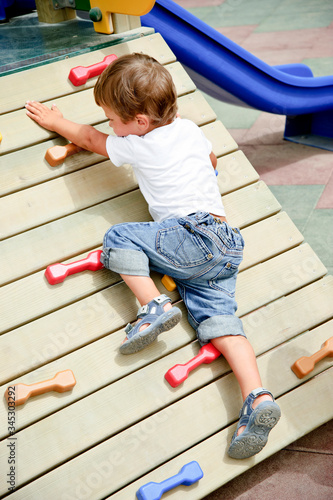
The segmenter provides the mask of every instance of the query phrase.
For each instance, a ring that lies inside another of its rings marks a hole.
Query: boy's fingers
[[[33,107],[37,105],[38,103],[34,101],[28,101],[30,100],[26,101],[26,105]]]
[[[44,104],[34,101],[27,101],[25,105],[25,107],[26,107],[30,108],[34,110],[43,111],[44,109],[48,109]]]
[[[39,109],[36,105],[36,103],[29,101],[25,104],[26,109],[33,111],[35,111]]]
[[[26,111],[26,115],[31,118],[35,120],[35,121],[39,119],[39,115],[36,112],[32,111],[31,111],[27,109]]]

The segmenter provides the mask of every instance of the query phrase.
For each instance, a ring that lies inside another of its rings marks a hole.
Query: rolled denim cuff
[[[237,316],[231,315],[217,315],[209,318],[205,320],[201,323],[197,329],[197,336],[199,341],[201,345],[205,345],[212,339],[221,337],[226,336],[243,336],[246,338],[243,328],[242,322]]]
[[[100,260],[104,267],[120,274],[140,276],[150,276],[149,267],[149,259],[143,251],[115,248],[104,248]]]

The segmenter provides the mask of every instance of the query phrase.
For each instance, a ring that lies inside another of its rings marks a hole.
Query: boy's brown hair
[[[122,56],[109,65],[99,77],[94,88],[94,95],[96,103],[110,108],[126,123],[134,119],[137,114],[146,114],[153,124],[159,126],[173,121],[177,112],[177,93],[170,72],[151,56],[139,53],[134,53]]]

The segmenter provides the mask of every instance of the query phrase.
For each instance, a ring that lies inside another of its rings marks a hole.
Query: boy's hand
[[[43,104],[35,101],[26,101],[25,107],[27,110],[26,114],[41,126],[46,129],[51,131],[55,131],[54,127],[57,120],[58,119],[63,117],[62,113],[57,109],[56,105],[52,105],[50,109]]]
[[[108,135],[101,132],[89,125],[78,124],[64,118],[62,114],[55,105],[51,105],[51,109],[41,103],[34,101],[27,101],[25,105],[27,116],[29,117],[42,127],[50,131],[55,132],[65,138],[69,141],[85,150],[91,151],[98,154],[108,157],[108,153],[106,149],[106,143]]]

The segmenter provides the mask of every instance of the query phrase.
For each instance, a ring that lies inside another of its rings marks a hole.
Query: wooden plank
[[[34,481],[15,492],[13,498],[44,498],[51,493],[61,500],[77,498],[98,499],[124,488],[113,496],[122,495],[126,499],[135,495],[135,484],[143,481],[138,478],[170,459],[170,469],[192,450],[204,450],[205,481],[202,491],[208,492],[226,482],[223,471],[217,476],[213,462],[230,466],[230,479],[281,448],[281,442],[296,440],[299,402],[291,399],[294,412],[290,412],[287,428],[274,430],[264,453],[240,464],[223,456],[235,427],[241,399],[235,378],[224,358],[193,372],[185,384],[175,390],[167,385],[162,375],[177,362],[187,361],[199,349],[185,312],[181,323],[144,351],[125,359],[117,353],[125,324],[134,320],[138,302],[117,275],[105,270],[70,277],[60,286],[50,287],[43,276],[45,265],[68,258],[77,260],[78,256],[98,247],[105,231],[112,224],[129,220],[150,220],[146,205],[125,165],[122,178],[112,182],[110,162],[102,162],[101,156],[85,153],[51,173],[44,162],[45,146],[62,140],[40,135],[41,129],[33,123],[34,135],[25,124],[22,129],[24,109],[0,117],[14,132],[14,114],[27,141],[25,151],[13,152],[21,146],[10,146],[6,136],[0,151],[13,151],[0,159],[0,174],[13,165],[14,180],[5,178],[0,194],[14,193],[0,201],[0,213],[11,213],[10,220],[0,219],[2,261],[0,273],[5,284],[0,291],[0,302],[4,305],[0,325],[6,333],[0,337],[0,351],[4,359],[0,371],[4,390],[9,382],[23,380],[26,384],[52,377],[58,370],[73,368],[78,382],[72,393],[41,395],[16,410],[19,454],[24,457],[17,484]],[[332,335],[333,277],[321,278],[327,270],[307,244],[298,246],[304,239],[285,213],[278,213],[281,207],[178,63],[168,64],[181,96],[178,101],[182,118],[190,118],[201,126],[218,152],[218,181],[230,224],[241,227],[246,243],[244,259],[238,280],[236,298],[246,332],[258,356],[264,383],[283,401],[291,395],[302,394],[302,403],[318,393],[300,390],[321,379],[318,387],[324,393],[327,373],[332,374],[332,358],[316,365],[316,369],[304,381],[297,378],[289,368],[298,356],[318,348],[318,343]],[[92,99],[91,82],[67,97],[69,82],[62,80],[56,94],[63,106],[79,109]],[[332,418],[332,408],[322,396],[303,428],[307,433],[320,419]],[[0,443],[0,470],[8,468],[8,440]],[[103,118],[96,117],[91,101],[87,113],[98,127],[108,127]],[[26,152],[27,164],[23,167],[18,164]],[[164,292],[158,275],[153,276],[159,288]],[[8,410],[0,405],[0,420]],[[0,440],[6,436],[7,429],[0,429]],[[210,474],[218,484],[205,482]],[[86,109],[81,118],[74,120],[86,122]],[[5,484],[0,486],[0,494],[7,492]],[[176,291],[171,296],[173,301],[180,299]],[[73,116],[81,117],[81,111],[73,111]],[[121,50],[129,50],[126,43]],[[224,444],[217,450],[216,443]]]
[[[332,408],[330,404],[333,395],[331,382],[333,374],[333,369],[331,368],[289,393],[279,398],[278,403],[282,411],[282,417],[274,432],[269,436],[269,443],[255,458],[239,461],[236,466],[235,461],[227,457],[223,452],[229,445],[232,434],[235,430],[235,426],[229,427],[218,433],[158,468],[111,496],[107,496],[107,500],[126,500],[130,498],[135,498],[136,491],[143,485],[151,481],[159,482],[177,473],[183,465],[193,460],[197,460],[204,472],[204,477],[192,486],[179,487],[173,491],[173,495],[181,494],[189,496],[193,500],[199,500],[244,472],[254,465],[258,464],[295,440],[300,438],[312,430],[324,424],[332,418]],[[101,473],[110,478],[113,471],[113,463],[110,459],[109,463],[103,463],[103,468],[92,470],[95,474],[94,479],[99,478]],[[84,491],[88,493],[93,490],[91,476],[84,481],[75,485],[77,493]],[[32,486],[30,495],[37,491],[37,482],[35,487]],[[309,399],[316,401],[315,405],[308,405]],[[32,495],[26,499],[35,499]],[[311,430],[308,424],[311,420]]]
[[[22,109],[6,114],[0,116],[0,127],[2,131],[3,137],[0,147],[0,153],[3,154],[12,151],[53,138],[56,134],[42,128],[27,116],[24,105],[29,96],[21,104]],[[93,125],[105,121],[105,116],[103,110],[95,103],[92,87],[82,91],[59,97],[57,100],[47,101],[44,103],[50,107],[55,101],[59,110],[66,114],[66,118],[75,122]],[[207,123],[215,119],[215,114],[199,92],[194,92],[193,97],[193,114],[189,108],[187,99],[183,105],[180,100],[179,105],[180,113],[189,116],[198,116],[200,124]],[[179,64],[175,63],[169,67],[175,72],[175,82],[178,87],[180,92],[187,92],[191,89],[196,89],[193,83]],[[198,110],[197,106],[202,106],[202,110]],[[21,134],[17,134],[17,130],[20,130]]]
[[[300,288],[305,285],[325,275],[327,271],[325,267],[314,252],[309,245],[305,243],[299,246],[258,265],[250,268],[239,274],[237,281],[236,292],[236,300],[239,306],[237,314],[241,316],[262,306],[275,299]]]
[[[141,25],[141,21],[139,16],[119,14],[111,14],[111,21],[114,29],[114,33],[122,33],[126,31],[128,31],[132,29],[139,28]]]
[[[47,130],[42,128],[26,115],[26,110],[22,109],[5,115],[0,115],[0,129],[2,130],[3,137],[0,147],[0,153],[3,154],[18,150],[34,144],[54,138],[56,134]],[[103,110],[96,105],[93,95],[93,89],[87,89],[87,90],[58,98],[55,102],[61,112],[65,113],[67,119],[79,123],[94,125],[105,121],[105,116]],[[179,112],[183,118],[189,118],[199,125],[202,125],[216,120],[216,114],[205,100],[200,92],[196,91],[191,94],[179,97],[178,102]],[[45,103],[49,107],[54,103],[54,99]],[[17,134],[17,130],[20,130],[20,134]]]
[[[263,181],[259,181],[244,188],[228,194],[222,197],[227,216],[228,221],[230,225],[242,228],[246,227],[256,221],[263,220],[263,219],[280,211],[281,206],[267,186]],[[242,214],[242,219],[239,215]]]
[[[288,249],[298,245],[304,240],[304,238],[288,215],[284,212],[280,212],[276,215],[268,218],[258,223],[242,229],[242,234],[245,241],[244,254],[244,258],[239,268],[242,270],[269,259]]]
[[[1,240],[12,236],[86,208],[115,197],[137,188],[137,181],[131,168],[117,168],[108,160],[71,174],[33,187],[0,199],[0,214]]]
[[[15,381],[31,384],[44,379],[49,379],[56,373],[70,367],[81,382],[71,394],[36,397],[25,406],[17,409],[18,414],[16,430],[19,430],[73,402],[85,397],[104,386],[111,384],[159,359],[162,351],[156,344],[146,352],[149,356],[135,355],[129,362],[120,363],[117,351],[124,334],[122,330],[99,341],[53,362],[20,378],[13,379],[1,387],[2,392]],[[298,334],[332,318],[331,304],[333,295],[333,277],[327,277],[322,280],[273,303],[261,311],[262,321],[256,323],[256,329],[252,328],[256,312],[242,318],[245,331],[249,337],[257,356],[291,339]],[[172,331],[167,334],[168,347],[163,352],[163,361],[159,361],[158,369],[153,368],[153,373],[163,374],[171,367],[192,358],[199,350],[198,342],[187,343],[196,337],[187,323],[184,307],[182,307],[184,314],[181,325],[177,326],[177,331]],[[230,370],[228,364],[220,358],[218,362],[203,366],[191,373],[187,381],[174,392],[178,398],[190,393],[226,373]],[[33,337],[31,343],[25,342],[27,346],[26,359],[30,350],[31,358],[41,358],[44,352],[43,345],[39,345]],[[121,317],[132,312],[133,319],[136,311],[133,298],[130,302],[131,311],[126,311],[122,302],[118,299],[118,325],[122,325],[124,321]],[[66,335],[54,334],[55,347],[64,346]],[[160,400],[163,405],[169,404],[163,388]],[[6,408],[0,408],[0,417],[5,420]],[[7,429],[3,428],[0,432],[1,440],[7,435]],[[306,345],[309,353],[317,348],[310,343]],[[92,326],[92,315],[89,319],[88,330]],[[88,336],[83,327],[82,334]],[[93,317],[98,321],[95,310]],[[318,344],[320,340],[314,339],[314,343]],[[327,325],[332,327],[332,319]],[[125,289],[122,293],[129,294]],[[64,353],[58,352],[57,357]],[[132,385],[127,380],[126,385]],[[113,297],[117,301],[117,294]],[[72,324],[77,318],[73,318]],[[85,369],[89,366],[90,370]]]
[[[107,335],[112,332],[124,327],[126,323],[134,321],[137,313],[138,305],[134,296],[123,282],[118,282],[117,284],[89,296],[74,303],[70,303],[63,308],[12,331],[8,334],[0,336],[1,352],[6,354],[1,361],[1,383],[46,363]],[[160,276],[152,275],[162,294],[166,292],[161,282]],[[169,296],[174,299],[178,298],[177,292],[168,292]],[[19,340],[19,344],[14,344],[15,340]],[[80,283],[87,287],[87,283]],[[14,358],[8,358],[14,354]],[[15,364],[11,360],[15,358]],[[31,355],[27,355],[28,351]]]
[[[160,34],[151,34],[151,30],[146,28],[141,28],[139,34],[137,39],[128,41],[124,43],[113,45],[111,40],[110,46],[56,62],[27,70],[29,71],[15,73],[1,78],[2,92],[6,95],[6,99],[1,100],[0,107],[0,114],[22,108],[27,99],[41,101],[46,101],[87,88],[93,87],[96,82],[97,78],[89,79],[85,85],[78,87],[73,86],[68,79],[69,71],[76,66],[89,66],[97,62],[102,61],[104,57],[111,54],[115,54],[119,57],[122,55],[134,52],[142,52],[150,55],[156,59],[162,64],[167,64],[176,60],[175,56],[163,39]],[[147,33],[149,36],[139,36],[139,35]],[[52,71],[52,78],[50,78],[50,71]],[[106,37],[110,40],[113,37]],[[2,133],[4,136],[4,131],[2,128]]]
[[[104,201],[134,189],[138,186],[132,169],[127,167],[117,168],[108,160],[78,171],[7,196],[0,199],[0,239],[4,239],[30,229]],[[218,170],[224,172],[224,179],[229,180],[228,192],[233,191],[236,187],[240,187],[244,180],[250,178],[244,176],[249,175],[253,182],[258,177],[254,169],[245,158],[240,157],[240,161],[231,160],[218,165]],[[230,151],[234,145],[231,137],[219,121],[202,128],[208,137],[217,144],[217,137],[224,134],[225,141],[220,149],[216,146],[215,150],[226,148]],[[85,158],[93,158],[98,155],[89,155],[85,152]],[[220,183],[222,190],[226,188],[225,184]],[[242,169],[246,169],[242,176],[240,174]],[[7,159],[5,155],[3,162]],[[228,142],[228,135],[231,139]]]
[[[184,312],[182,321],[162,339],[147,348],[143,359],[142,353],[124,358],[118,354],[118,348],[125,334],[123,328],[97,341],[71,353],[19,378],[15,382],[33,383],[37,381],[50,378],[59,371],[70,368],[81,383],[77,385],[71,394],[56,395],[52,398],[41,396],[28,404],[35,408],[39,409],[39,417],[44,416],[81,398],[147,364],[187,344],[195,338],[195,333],[189,325]],[[291,326],[292,322],[289,315],[283,318],[284,308],[280,314],[281,318],[275,327],[271,327],[275,320],[275,316],[279,316],[282,301],[272,304],[267,310],[261,311],[260,322],[256,316],[258,327],[253,329],[253,317],[245,317],[245,328],[252,327],[250,340],[256,339],[258,335],[262,336],[261,345],[276,345],[281,337],[280,324],[284,326],[281,333],[285,336],[299,332],[299,322]],[[109,300],[110,304],[114,301],[117,308],[113,310],[111,304],[104,312],[105,316],[97,320],[96,316],[102,311],[89,311],[90,316],[89,321],[85,321],[84,328],[90,331],[92,323],[96,320],[102,327],[105,320],[109,320],[109,332],[119,320],[119,314],[123,322],[134,320],[135,302],[134,297],[130,298],[131,310],[126,313],[128,291],[120,293],[120,288],[114,291],[116,295],[111,295],[104,300]],[[78,314],[71,319],[71,328],[63,335],[59,335],[59,331],[54,333],[53,340],[57,342],[56,347],[64,348],[64,343],[68,337],[79,335],[77,330],[82,324],[82,319],[78,320]],[[264,286],[260,302],[258,294],[256,298],[257,304],[263,306],[272,302],[271,298],[277,294],[278,289],[275,282],[268,286]],[[44,353],[34,340],[34,333],[32,335],[30,348],[33,354],[33,363],[36,359],[44,364],[48,361],[43,359]],[[280,297],[284,297],[287,293],[291,293],[298,288],[296,283],[291,287],[289,281],[282,281],[278,284]],[[237,314],[242,317],[242,310],[248,311],[249,307],[242,297],[237,297],[239,308]],[[262,328],[268,324],[269,329],[264,331],[277,330],[278,335],[266,340]],[[267,266],[258,266],[258,283],[261,284],[267,271]],[[247,281],[249,271],[244,271],[240,276],[244,289],[249,285]],[[29,414],[28,410],[17,409],[24,413],[18,420],[22,426]],[[321,284],[328,292],[328,297],[332,296],[332,281],[329,288],[326,281]],[[295,260],[293,264],[282,262],[287,273],[295,264]],[[323,311],[313,313],[314,318],[322,317],[327,308],[323,307]],[[297,304],[298,296],[286,304]],[[285,321],[289,321],[288,329],[285,328]],[[306,306],[311,310],[312,306],[307,302]],[[59,352],[53,353],[57,357],[61,356]],[[121,298],[114,300],[118,293]],[[333,312],[329,309],[329,319]],[[14,381],[10,381],[5,385],[11,385]],[[290,251],[283,255],[294,253]],[[132,312],[132,319],[128,314]]]
[[[61,262],[66,259],[101,245],[104,233],[111,225],[126,221],[145,221],[150,220],[147,206],[140,192],[137,190],[74,214],[67,217],[50,223],[6,240],[1,243],[1,253],[3,258],[0,263],[1,271],[0,275],[12,280],[19,276],[24,276],[41,269],[45,269],[47,265],[56,262]],[[18,258],[18,253],[24,246],[24,259]],[[13,273],[8,270],[12,263],[16,262],[12,269]]]
[[[226,194],[246,185],[251,184],[258,180],[259,180],[259,175],[253,167],[242,151],[238,150],[231,154],[228,154],[218,159],[218,166],[217,164],[218,175],[217,180],[221,193]],[[219,122],[214,122],[214,124]]]
[[[212,148],[217,157],[223,156],[237,150],[237,144],[225,127],[221,121],[215,121],[203,126],[202,129],[206,136],[212,143]],[[231,161],[232,165],[230,165],[226,162],[224,163],[225,169],[228,164],[228,171],[233,173],[232,177],[235,177],[236,163],[240,172],[245,167],[246,161],[245,155],[241,160],[241,155],[236,155]],[[223,177],[219,183],[221,190],[225,189],[225,186],[228,185],[228,178]],[[254,174],[256,171],[247,160],[247,166],[251,165]],[[224,187],[222,188],[223,183]]]
[[[262,352],[272,348],[272,341],[271,337],[279,339],[278,342],[281,343],[290,339],[298,333],[312,329],[316,326],[327,321],[333,317],[332,305],[332,296],[333,276],[327,276],[288,295],[284,295],[265,306],[243,316],[242,320],[246,334],[257,353],[259,348]],[[260,339],[256,333],[258,329],[263,332]]]
[[[56,178],[95,164],[105,160],[105,157],[89,152],[82,152],[67,158],[63,164],[55,168],[49,166],[44,157],[47,150],[55,145],[63,145],[67,143],[65,139],[59,137],[27,148],[24,152],[24,162],[22,162],[22,151],[17,151],[0,157],[0,196],[13,193]],[[259,176],[245,156],[240,150],[232,155],[219,160],[218,164],[219,176],[218,181],[222,193],[224,189],[232,190],[258,180]],[[221,122],[216,121],[201,128],[212,143],[213,151],[218,157],[235,150],[235,143]],[[107,122],[96,125],[96,129],[109,134],[113,133]]]
[[[96,464],[100,464],[117,455],[119,462],[115,464],[112,483],[109,478],[101,479],[90,498],[101,498],[115,491],[159,465],[219,431],[237,419],[242,400],[235,376],[231,373],[148,417],[162,403],[164,394],[168,401],[176,393],[169,389],[153,367],[149,366],[145,371],[136,372],[129,378],[114,384],[111,389],[107,388],[31,426],[17,434],[25,461],[21,466],[17,485],[23,484],[84,450],[88,450],[40,479],[39,484],[34,485],[39,491],[44,481],[51,482],[57,498],[65,498],[64,494],[72,496],[75,490],[74,482],[86,479]],[[312,331],[290,341],[258,358],[258,366],[263,378],[263,385],[269,387],[277,398],[304,383],[290,369],[290,363],[297,356],[306,336],[312,337]],[[325,397],[325,403],[319,396],[319,404],[316,397],[316,413],[329,407],[329,415],[333,417],[333,409]],[[314,370],[315,375],[333,365],[333,360],[329,358]],[[0,461],[7,457],[6,440],[0,444]],[[323,332],[316,331],[316,341],[325,340],[328,330]],[[147,384],[151,388],[143,398],[140,389]],[[281,433],[278,427],[271,432],[275,441]],[[292,442],[296,437],[290,428],[287,442]],[[280,372],[280,377],[272,377],[273,367]],[[50,432],[50,428],[61,428],[61,433]],[[307,429],[312,429],[312,423],[308,415]],[[108,405],[108,390],[114,391]],[[247,461],[251,467],[257,458]],[[233,469],[238,470],[238,460]],[[139,417],[146,419],[137,423]],[[136,380],[128,385],[130,379]],[[114,409],[110,413],[110,404]],[[84,434],[85,440],[80,439]]]
[[[95,277],[90,273],[83,273],[65,281],[61,286],[61,298],[71,302],[71,286],[93,294],[48,315],[40,318],[11,332],[10,336],[4,335],[0,337],[0,352],[6,352],[7,355],[0,366],[0,383],[56,358],[103,336],[110,332],[125,326],[124,321],[130,322],[134,320],[136,311],[135,299],[124,283],[120,283],[109,289],[98,292],[98,284]],[[253,225],[243,231],[246,249],[243,269],[268,259],[282,251],[282,242],[285,244],[283,251],[302,241],[298,236],[297,228],[291,223],[287,215],[282,213],[269,219]],[[154,280],[162,293],[166,293],[160,281],[160,275]],[[117,277],[105,271],[105,276],[116,281]],[[251,321],[255,325],[265,319],[260,317]],[[267,230],[267,226],[277,229],[272,233]],[[38,284],[34,294],[38,296]],[[40,282],[44,283],[43,278],[39,275]],[[53,301],[58,305],[53,295]],[[16,363],[11,363],[14,358]]]
[[[132,190],[138,187],[136,179],[132,170],[126,167],[120,168],[116,167],[108,160],[87,168],[62,177],[19,192],[0,199],[0,239],[4,239],[86,208]],[[244,177],[236,176],[232,178],[238,185],[243,181]],[[218,170],[222,170],[223,166],[218,163]],[[228,189],[232,192],[232,182]],[[226,167],[223,172],[228,175]],[[253,180],[257,177],[253,175]]]
[[[24,161],[22,161],[22,152],[20,150],[0,156],[0,196],[4,196],[59,177],[105,160],[104,156],[99,155],[89,152],[81,152],[74,156],[67,158],[63,164],[55,168],[50,166],[44,158],[47,150],[56,145],[64,145],[68,142],[63,138],[57,137],[50,140],[33,146],[27,147],[24,151]],[[107,121],[95,127],[106,134],[112,132]]]
[[[147,205],[140,192],[137,190],[88,208],[59,220],[54,221],[3,241],[1,245],[0,282],[5,283],[45,268],[49,264],[62,261],[101,245],[104,234],[111,225],[122,222],[152,220],[147,209]],[[262,181],[229,194],[223,198],[228,218],[230,224],[241,228],[278,212],[280,205],[267,187]],[[21,251],[24,247],[24,259],[21,258]],[[122,169],[126,173],[126,167],[120,167]],[[25,245],[28,237],[29,245]]]
[[[31,273],[33,265],[36,270],[43,268],[53,262],[62,262],[67,257],[83,250],[90,250],[92,245],[97,245],[101,243],[102,236],[111,225],[125,220],[129,221],[133,220],[138,221],[149,220],[145,203],[142,196],[138,191],[130,193],[56,221],[4,241],[2,247],[2,265],[4,269],[12,269],[11,262],[16,265],[16,272],[21,271],[23,275]],[[102,287],[108,286],[108,282],[104,281],[109,273],[103,270],[93,274],[93,288],[89,291],[80,289],[76,279],[70,298],[66,298],[64,292],[65,288],[61,285],[56,287],[48,284],[42,272],[11,283],[0,289],[0,299],[4,305],[4,312],[0,318],[0,329],[5,331],[66,304],[67,300],[74,301],[95,291],[99,280],[103,283]],[[252,207],[256,218],[263,219],[263,215],[258,217],[260,203],[266,215],[272,215],[267,212],[267,190],[250,189],[247,187],[242,190],[249,203],[244,204],[245,213],[239,208],[237,215],[237,225],[242,226],[241,216],[248,222]],[[238,202],[239,196],[239,191],[227,195],[226,209],[231,206],[233,196]],[[34,304],[27,303],[26,296],[34,290]],[[26,239],[28,234],[30,246],[21,246],[19,242]],[[257,200],[257,205],[251,203],[253,194]],[[21,250],[24,247],[24,259],[21,258]],[[14,258],[19,251],[19,260]],[[11,245],[12,253],[8,250]],[[47,288],[49,293],[44,294]]]
[[[3,139],[0,148],[1,155],[12,151],[19,150],[31,145],[47,140],[56,136],[56,134],[47,130],[42,128],[27,116],[24,106],[25,102],[29,98],[29,94],[21,104],[22,109],[0,116],[0,127],[3,132]],[[105,121],[105,116],[101,108],[96,105],[93,96],[93,89],[88,89],[81,92],[75,93],[71,95],[61,97],[56,100],[48,101],[44,103],[50,107],[53,103],[56,103],[60,111],[65,112],[66,116],[69,120],[92,125]]]
[[[184,96],[178,99],[178,110],[182,118],[186,118],[192,120],[198,125],[203,125],[215,121],[217,117],[215,113],[209,105],[203,96],[199,91]],[[237,149],[236,142],[235,146],[233,149]],[[231,137],[230,141],[234,142]]]
[[[197,89],[193,81],[189,76],[183,67],[179,62],[174,62],[166,65],[165,66],[168,70],[172,76],[177,92],[178,96],[186,95],[186,94],[194,92]]]
[[[51,168],[44,159],[46,151],[51,147],[58,144],[66,144],[65,140],[59,137],[47,141],[43,144],[37,144],[25,150],[25,161],[22,163],[22,153],[20,150],[1,157],[0,155],[0,195],[12,192],[58,176],[65,173],[91,165],[104,158],[94,154],[85,152],[79,154],[66,160],[65,166],[55,168]],[[183,95],[187,93],[195,90],[195,85],[178,62],[166,66],[172,75],[179,95]],[[215,138],[214,143],[219,155],[235,149],[235,144],[231,137],[222,124],[219,124],[214,134],[213,126],[210,134]],[[96,128],[106,133],[112,133],[112,129],[108,126],[108,121],[97,125]],[[223,139],[223,143],[216,141],[218,131]],[[229,150],[226,149],[226,141],[229,145]],[[4,151],[0,145],[0,154]],[[4,125],[7,120],[3,117]]]
[[[39,23],[40,22],[52,24],[74,19],[76,18],[76,13],[74,9],[68,8],[55,9],[52,0],[36,0],[36,5],[38,16]]]

